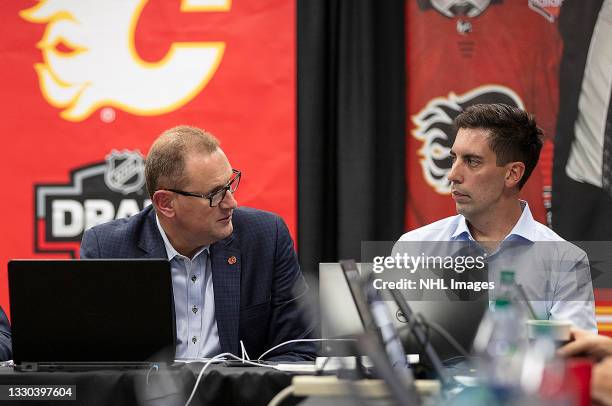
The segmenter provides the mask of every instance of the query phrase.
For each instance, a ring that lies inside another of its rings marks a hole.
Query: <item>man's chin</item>
[[[455,206],[457,214],[464,214],[465,209],[463,205],[459,203],[456,203]]]
[[[220,229],[218,234],[219,240],[225,239],[231,235],[233,231],[233,225],[231,219],[228,224],[225,225]]]
[[[468,215],[472,212],[471,211],[467,205],[459,203],[456,203],[456,210],[457,214],[463,215],[465,217],[470,216]]]

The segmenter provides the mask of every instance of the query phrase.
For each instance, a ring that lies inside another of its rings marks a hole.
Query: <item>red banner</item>
[[[451,166],[449,153],[455,137],[453,119],[466,108],[476,103],[505,103],[523,108],[536,115],[537,122],[545,131],[545,144],[538,164],[521,193],[523,199],[528,201],[535,220],[545,224],[550,223],[546,212],[550,207],[552,172],[552,141],[554,137],[559,99],[558,69],[563,45],[558,31],[557,20],[562,2],[537,0],[476,2],[415,0],[407,2],[407,81],[408,85],[407,144],[407,169],[408,189],[406,213],[406,228],[410,230],[455,214],[455,205],[450,196],[450,184],[446,176]],[[612,311],[609,289],[595,289],[596,309],[599,330],[605,334],[611,334]]]
[[[544,175],[550,179],[551,143],[554,134],[558,97],[557,75],[561,46],[555,20],[559,7],[543,7],[535,0],[493,2],[477,7],[474,2],[442,2],[419,0],[407,2],[407,81],[408,85],[407,144],[407,167],[408,191],[406,213],[406,227],[410,230],[456,213],[453,201],[450,197],[450,185],[446,176],[451,166],[449,151],[454,141],[453,119],[466,107],[479,103],[504,103],[517,106],[534,113],[548,140],[540,161],[522,192],[536,220],[546,223],[543,194],[550,181],[543,182]]]
[[[237,198],[240,204],[272,211],[282,215],[295,237],[296,222],[295,37],[295,2],[271,0],[253,2],[222,0],[81,0],[72,2],[45,0],[8,2],[1,9],[5,40],[0,44],[3,118],[0,125],[6,149],[1,171],[3,192],[1,216],[0,305],[8,311],[6,261],[15,258],[61,258],[77,256],[83,230],[95,224],[135,213],[148,203],[142,175],[143,158],[153,140],[164,130],[182,123],[200,127],[216,134],[233,166],[244,172]]]

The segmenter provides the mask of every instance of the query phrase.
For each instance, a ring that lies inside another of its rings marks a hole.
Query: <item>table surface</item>
[[[71,372],[62,371],[44,372],[19,372],[10,367],[0,367],[0,385],[9,385],[13,387],[22,387],[26,385],[51,385],[74,386],[76,394],[76,401],[58,400],[12,400],[5,404],[14,405],[54,405],[69,406],[79,405],[96,406],[101,405],[184,406],[194,387],[198,376],[205,363],[187,363],[158,369],[102,370]],[[291,384],[294,374],[267,367],[230,367],[219,364],[213,364],[208,367],[199,383],[191,405],[217,405],[230,406],[234,405],[265,406],[280,391]],[[291,396],[282,401],[282,406],[296,405],[307,406],[342,406],[356,403],[354,398],[332,397],[312,397],[308,398]],[[373,405],[390,405],[389,399],[375,399]]]
[[[20,386],[27,385],[74,385],[76,389],[76,401],[56,400],[44,400],[39,404],[50,405],[86,405],[90,406],[105,405],[144,405],[148,406],[165,405],[169,406],[184,405],[194,387],[198,375],[204,364],[200,363],[192,363],[174,367],[155,369],[121,370],[104,370],[72,372],[59,371],[49,372],[19,372],[7,367],[0,368],[0,385]],[[266,405],[280,391],[291,384],[292,374],[265,367],[228,367],[220,365],[212,365],[204,372],[191,405]],[[10,401],[10,405],[22,404],[30,406],[40,402],[26,401]],[[304,399],[288,399],[282,406],[294,404]]]

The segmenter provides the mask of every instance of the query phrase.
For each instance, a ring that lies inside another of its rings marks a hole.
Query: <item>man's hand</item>
[[[571,333],[573,340],[558,350],[558,354],[566,357],[578,355],[591,357],[598,361],[608,356],[612,356],[612,338],[605,336],[599,335],[586,331],[578,329],[572,329]]]
[[[592,399],[597,401],[604,405],[612,406],[612,357],[608,357],[601,362],[593,366],[591,381],[591,391]]]

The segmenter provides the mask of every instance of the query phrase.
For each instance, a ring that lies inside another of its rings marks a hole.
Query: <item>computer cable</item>
[[[279,392],[271,399],[267,406],[276,406],[280,405],[282,401],[283,401],[287,398],[292,395],[295,389],[294,385],[290,385]]]
[[[197,378],[193,389],[185,405],[188,406],[192,400],[196,392],[198,386],[203,375],[206,370],[214,361],[223,359],[224,357],[228,357],[233,358],[247,364],[258,366],[271,368],[275,368],[274,366],[262,364],[258,362],[253,362],[237,356],[231,353],[222,353],[213,357],[209,360],[205,364],[200,371]]]
[[[157,364],[153,364],[149,369],[146,376],[146,384],[148,387],[149,383],[149,378],[152,371],[153,371],[157,372],[159,369],[159,365]]]
[[[419,339],[414,339],[415,343],[418,347],[417,349],[419,353],[424,352],[428,343],[430,343],[430,332],[431,330],[429,325],[423,324],[417,320],[417,317],[415,316],[412,321],[408,321],[397,329],[398,335],[405,330],[408,330],[412,335],[414,328],[418,326],[422,328],[423,330],[425,340],[422,343]]]
[[[423,325],[429,327],[443,338],[458,352],[464,357],[469,358],[470,354],[466,351],[464,347],[455,340],[443,327],[438,324],[434,322],[425,320],[422,315],[418,314],[417,317],[421,318],[420,323]]]
[[[277,349],[278,348],[291,343],[304,342],[313,342],[336,341],[357,341],[354,339],[292,339],[294,340],[289,340],[281,343],[267,350],[261,354],[257,360],[257,361],[261,361],[264,356]]]
[[[241,350],[242,354],[242,358],[245,359],[250,360],[250,357],[249,357],[243,342],[241,339],[240,341]]]
[[[260,363],[263,357],[274,350],[289,343],[302,342],[310,342],[333,341],[355,341],[355,339],[297,339],[286,341],[275,346],[261,354],[259,358],[255,361],[248,360],[243,357],[239,357],[231,353],[224,353],[216,355],[206,362],[206,363],[202,368],[197,378],[193,389],[185,405],[185,406],[189,406],[190,403],[195,395],[197,388],[204,373],[209,366],[215,361],[223,359],[225,357],[230,357],[250,365],[272,368],[277,368],[273,365],[268,365]]]
[[[435,322],[427,321],[422,314],[416,314],[414,322],[403,325],[398,330],[398,332],[405,330],[412,330],[416,326],[421,326],[425,331],[426,342],[424,344],[420,344],[417,339],[418,346],[423,350],[426,344],[430,342],[431,337],[430,332],[432,330],[438,334],[454,348],[458,352],[465,357],[469,357],[469,354],[462,345],[457,342],[442,326]]]

